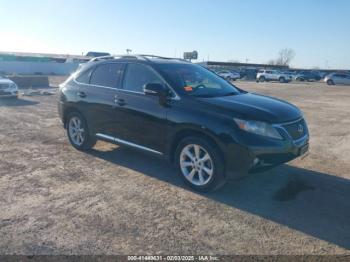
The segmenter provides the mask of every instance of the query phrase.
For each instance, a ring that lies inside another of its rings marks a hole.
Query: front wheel
[[[189,137],[181,141],[177,148],[175,155],[176,162],[180,175],[184,182],[196,191],[205,192],[211,192],[217,190],[225,184],[224,169],[224,163],[217,148],[203,139],[195,137]]]
[[[86,121],[82,115],[78,112],[71,112],[67,118],[67,125],[66,123],[67,130],[67,134],[70,142],[74,148],[84,151],[92,148],[96,143],[96,138],[92,137],[89,133],[88,125],[87,125]]]
[[[285,83],[286,81],[284,77],[280,77],[279,80],[280,83]]]
[[[265,82],[266,78],[264,76],[260,76],[259,78],[259,82]]]

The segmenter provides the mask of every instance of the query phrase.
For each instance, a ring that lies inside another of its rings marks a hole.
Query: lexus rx
[[[78,150],[87,150],[94,146],[98,139],[130,147],[163,157],[171,161],[177,166],[179,174],[188,185],[198,191],[213,191],[223,185],[227,179],[236,178],[249,172],[270,168],[304,155],[308,151],[309,135],[306,123],[300,110],[296,107],[286,102],[266,96],[250,93],[238,88],[207,69],[183,60],[143,55],[133,56],[107,57],[98,58],[85,64],[64,83],[60,86],[59,113],[71,144]]]

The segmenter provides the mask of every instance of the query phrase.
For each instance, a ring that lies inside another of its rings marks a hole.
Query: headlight
[[[10,86],[11,89],[17,89],[17,85],[15,83],[11,83]]]
[[[245,131],[248,132],[263,136],[281,140],[283,140],[283,139],[279,132],[271,125],[267,123],[258,121],[250,121],[234,118],[234,120],[237,124],[240,129]]]

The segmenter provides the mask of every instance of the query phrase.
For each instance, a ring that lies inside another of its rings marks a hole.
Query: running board
[[[160,152],[143,146],[130,142],[114,137],[107,135],[99,133],[98,134],[97,132],[96,137],[101,138],[101,139],[110,141],[117,144],[120,144],[132,147],[145,151],[160,155],[162,155],[164,154]]]

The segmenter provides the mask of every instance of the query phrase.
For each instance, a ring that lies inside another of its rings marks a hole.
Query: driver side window
[[[145,84],[154,83],[159,83],[164,84],[164,83],[160,77],[154,72],[151,69],[144,65],[140,64],[134,64],[130,63],[132,64],[128,64],[124,85],[124,89],[130,91],[143,93],[143,88]]]

